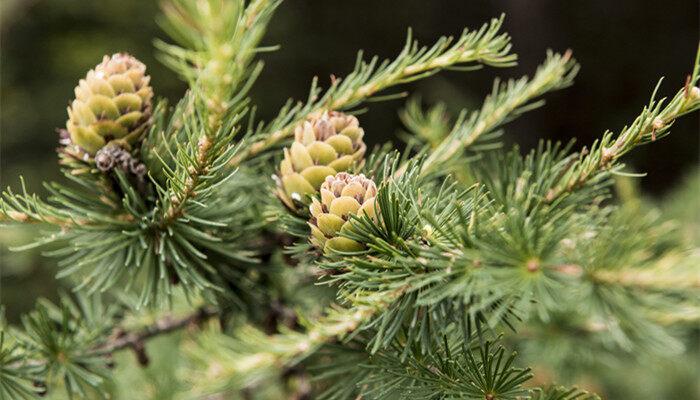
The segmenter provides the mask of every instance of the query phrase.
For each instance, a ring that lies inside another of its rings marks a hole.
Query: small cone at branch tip
[[[325,254],[329,254],[333,251],[348,252],[364,250],[364,245],[348,238],[339,235],[343,232],[347,232],[352,226],[351,216],[366,216],[376,221],[375,199],[378,192],[375,183],[362,174],[354,175],[342,172],[332,176],[326,177],[320,188],[320,199],[315,197],[309,207],[311,215],[309,223],[311,230],[310,242],[316,247],[323,250]]]
[[[298,205],[308,203],[308,196],[316,194],[326,178],[340,172],[345,172],[362,159],[366,150],[366,146],[362,140],[364,133],[356,117],[339,112],[332,111],[313,116],[296,126],[294,133],[294,140],[291,146],[284,149],[284,158],[280,165],[277,195],[291,209],[296,210]]]
[[[69,145],[74,145],[93,157],[100,149],[112,142],[117,143],[127,148],[140,140],[148,124],[152,106],[153,91],[149,83],[150,77],[145,74],[146,66],[135,58],[125,53],[118,53],[111,56],[104,56],[103,61],[87,73],[75,89],[75,98],[68,108],[68,119],[66,126],[70,140]]]

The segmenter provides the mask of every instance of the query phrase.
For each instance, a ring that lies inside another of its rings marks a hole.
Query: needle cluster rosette
[[[332,176],[326,177],[320,188],[320,199],[314,198],[310,206],[311,218],[308,224],[311,228],[310,242],[316,247],[322,250],[325,254],[329,254],[333,251],[348,252],[364,250],[364,245],[356,241],[339,235],[352,228],[353,223],[351,216],[366,216],[372,219],[376,219],[375,206],[375,200],[377,193],[377,187],[373,181],[362,174],[355,175],[342,172]]]
[[[291,210],[296,210],[298,205],[308,204],[308,197],[317,193],[321,185],[328,176],[347,171],[356,163],[361,161],[366,151],[366,146],[362,140],[364,133],[356,117],[339,112],[331,111],[308,119],[297,126],[294,132],[294,141],[290,147],[284,149],[284,157],[280,166],[278,190],[278,196]]]
[[[134,57],[124,53],[118,53],[111,56],[105,56],[102,62],[88,72],[85,78],[80,80],[79,84],[75,89],[75,99],[68,108],[69,117],[66,126],[70,139],[70,144],[77,146],[88,155],[93,156],[110,142],[127,148],[141,139],[146,128],[151,114],[153,91],[149,83],[150,77],[145,74],[146,66]]]

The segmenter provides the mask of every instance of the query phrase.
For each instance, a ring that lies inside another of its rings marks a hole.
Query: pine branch
[[[331,87],[322,95],[314,79],[307,104],[298,104],[292,108],[290,102],[283,108],[278,117],[269,124],[259,126],[255,136],[263,138],[251,144],[230,162],[234,166],[265,151],[293,135],[293,127],[310,116],[318,114],[326,110],[345,110],[372,99],[377,93],[394,86],[427,77],[444,69],[463,64],[478,63],[500,67],[512,66],[516,59],[515,55],[510,54],[510,36],[499,31],[503,21],[503,16],[490,22],[477,31],[465,30],[456,41],[451,37],[443,37],[430,47],[421,47],[412,37],[410,32],[402,52],[391,62],[387,60],[379,64],[377,56],[365,63],[360,52],[354,70],[344,79],[334,78]]]
[[[535,390],[530,400],[600,400],[599,396],[587,392],[576,388],[568,388],[557,386],[552,386],[547,388]]]
[[[7,338],[5,334],[3,325],[3,331],[0,331],[0,398],[21,399],[27,400],[35,398],[34,394],[36,389],[33,384],[38,375],[37,368],[25,363],[19,347],[15,344],[7,344]]]
[[[447,104],[442,102],[437,103],[425,111],[422,105],[420,97],[416,96],[407,101],[406,106],[400,111],[399,116],[404,126],[407,130],[404,140],[408,143],[416,139],[422,143],[426,143],[433,149],[439,145],[452,130],[453,126],[450,115],[447,110]]]
[[[136,354],[138,360],[143,366],[149,362],[144,347],[147,340],[194,325],[200,324],[210,318],[218,315],[218,310],[212,307],[202,307],[191,313],[182,317],[165,316],[158,319],[152,324],[130,332],[117,327],[118,322],[114,325],[105,325],[104,320],[99,328],[92,326],[90,321],[100,317],[89,314],[75,314],[70,310],[78,307],[86,313],[86,304],[83,298],[78,298],[78,302],[73,303],[64,298],[60,309],[46,303],[42,304],[33,315],[25,319],[26,332],[18,333],[18,346],[13,350],[2,349],[1,353],[9,351],[19,351],[23,356],[19,359],[11,357],[5,360],[0,356],[0,361],[7,361],[0,365],[0,387],[7,385],[14,376],[28,376],[27,371],[32,372],[31,379],[37,381],[44,381],[48,375],[58,372],[66,382],[74,382],[65,388],[70,392],[85,393],[85,389],[101,385],[106,378],[105,367],[113,353],[126,349],[132,349]],[[91,312],[104,313],[99,306]],[[103,317],[108,319],[115,316],[108,312]],[[63,314],[57,319],[52,314]],[[69,334],[70,339],[59,336]],[[108,331],[113,333],[105,336]],[[116,322],[109,320],[109,324]]]
[[[658,307],[645,307],[644,311],[648,313],[651,320],[663,326],[668,326],[683,322],[691,322],[700,320],[700,307],[685,302],[700,295],[700,281],[694,268],[698,261],[694,259],[689,260],[681,254],[665,255],[650,266],[634,266],[612,269],[601,268],[587,271],[582,266],[574,264],[555,265],[554,269],[559,273],[581,283],[588,282],[600,287],[604,287],[608,290],[627,291],[634,293],[638,296],[650,295],[655,296],[665,296],[676,300],[670,306]],[[587,327],[597,326],[590,331],[596,333],[605,329],[598,324],[590,323]],[[661,302],[661,298],[657,298],[654,302]],[[583,330],[589,329],[583,326]],[[637,308],[635,312],[641,311]]]
[[[431,150],[423,165],[424,173],[440,170],[452,159],[474,144],[482,137],[525,112],[541,106],[544,101],[530,102],[548,92],[562,89],[571,85],[578,71],[579,67],[571,57],[571,52],[567,51],[564,55],[549,52],[543,64],[539,66],[533,78],[529,81],[526,76],[518,80],[510,80],[504,83],[496,80],[490,95],[486,97],[480,110],[472,112],[468,119],[464,110],[451,129],[449,134]],[[404,167],[396,173],[400,174],[406,171]]]
[[[259,182],[253,177],[240,174],[236,180],[224,185],[228,176],[211,176],[227,165],[220,160],[203,179],[207,185],[198,185],[197,200],[182,208],[182,215],[168,219],[161,215],[159,205],[168,203],[169,191],[161,186],[155,186],[161,202],[154,205],[152,199],[144,198],[134,190],[121,174],[116,174],[120,189],[124,194],[120,207],[115,209],[105,204],[89,187],[76,189],[56,184],[48,185],[52,193],[49,204],[32,195],[15,195],[8,191],[2,205],[4,210],[27,214],[47,221],[72,222],[57,232],[51,232],[29,244],[12,249],[18,252],[58,242],[62,245],[44,254],[61,258],[59,278],[71,275],[80,276],[75,290],[86,290],[89,294],[106,290],[118,284],[123,284],[141,292],[141,305],[170,299],[173,284],[180,283],[187,293],[204,292],[210,297],[215,291],[232,300],[250,286],[248,280],[237,276],[243,269],[256,263],[252,252],[245,248],[250,239],[246,235],[258,230],[263,222],[256,218],[255,197],[238,195]],[[235,147],[224,151],[222,157],[226,158],[235,152]],[[227,293],[221,289],[228,278]],[[171,175],[172,182],[176,182],[178,177]],[[183,154],[179,154],[186,160],[191,159]]]
[[[192,132],[188,139],[192,142],[186,157],[180,159],[183,165],[182,171],[171,178],[172,192],[165,197],[164,217],[159,225],[167,226],[182,215],[187,204],[207,185],[212,184],[207,178],[222,169],[212,167],[216,164],[226,164],[220,160],[225,156],[227,162],[234,153],[226,142],[231,142],[238,130],[236,124],[246,111],[247,93],[261,70],[262,64],[251,67],[252,58],[262,50],[258,46],[271,16],[280,1],[256,0],[244,7],[244,1],[219,2],[209,1],[197,3],[178,0],[164,3],[164,27],[173,37],[192,50],[158,42],[158,47],[162,50],[165,63],[185,77],[190,83],[197,103],[203,105],[206,113],[202,114],[194,113],[200,120],[196,126],[204,132]],[[177,184],[173,185],[173,179],[177,179]]]
[[[491,341],[479,342],[477,336],[463,339],[460,334],[452,334],[435,342],[430,352],[423,353],[418,346],[413,346],[399,339],[391,347],[370,355],[365,349],[362,336],[357,337],[351,344],[327,346],[315,359],[310,361],[312,371],[317,373],[316,379],[331,386],[320,395],[321,399],[346,399],[361,398],[365,399],[409,398],[432,399],[458,398],[481,399],[523,399],[530,392],[521,385],[532,377],[529,369],[514,367],[515,352],[508,355],[503,347],[497,346]]]
[[[700,77],[700,46],[696,57],[692,75],[688,76],[685,86],[678,91],[668,102],[665,97],[655,101],[656,93],[661,83],[661,80],[652,94],[649,104],[645,106],[641,113],[629,126],[625,126],[616,136],[610,131],[606,131],[601,139],[593,144],[590,151],[583,150],[578,160],[564,173],[557,185],[552,188],[547,194],[545,200],[550,203],[556,199],[580,188],[599,174],[613,169],[616,163],[620,158],[639,145],[655,141],[669,134],[669,129],[677,118],[700,109],[700,89],[696,86]]]
[[[322,400],[381,399],[454,399],[502,399],[523,400],[527,399],[558,400],[599,400],[598,396],[573,388],[555,387],[533,388],[530,380],[533,375],[528,368],[519,368],[516,363],[518,358],[515,352],[508,355],[506,349],[498,344],[500,337],[488,341],[478,334],[463,340],[458,333],[453,332],[434,342],[432,350],[424,353],[419,346],[413,346],[400,337],[391,347],[371,355],[366,349],[366,335],[360,334],[354,337],[352,342],[326,345],[315,358],[307,360],[308,369],[314,379],[324,390],[317,397]]]
[[[176,318],[169,315],[163,317],[154,322],[153,324],[132,332],[125,332],[115,327],[116,334],[81,355],[85,357],[102,356],[109,356],[116,352],[126,349],[131,349],[136,352],[140,360],[145,357],[144,348],[144,342],[155,337],[168,334],[187,327],[200,324],[213,317],[218,315],[218,309],[211,307],[202,307],[194,312],[182,317]],[[5,368],[14,369],[29,367],[37,367],[44,366],[52,362],[45,359],[24,359],[24,360],[12,363],[5,366]]]
[[[615,329],[616,344],[628,348],[639,343],[658,347],[676,348],[678,343],[646,315],[657,310],[670,308],[692,297],[692,280],[676,286],[661,279],[648,300],[616,281],[609,285],[594,281],[598,272],[602,277],[624,272],[624,264],[638,268],[641,276],[659,256],[665,245],[654,239],[668,237],[666,228],[648,230],[656,225],[652,219],[640,226],[625,218],[613,219],[608,210],[590,209],[588,215],[580,206],[589,202],[590,193],[553,206],[543,206],[539,203],[562,167],[568,163],[564,149],[544,145],[524,157],[514,150],[506,157],[495,156],[479,163],[475,177],[487,191],[459,193],[447,182],[432,188],[424,179],[413,179],[422,165],[414,162],[407,172],[378,190],[377,205],[381,211],[379,223],[361,220],[344,236],[367,245],[368,252],[336,262],[322,263],[325,269],[338,271],[329,279],[348,293],[382,291],[397,286],[404,287],[404,295],[375,316],[375,324],[383,327],[373,341],[373,351],[386,347],[406,321],[414,321],[406,333],[412,342],[428,343],[449,326],[465,327],[480,323],[491,326],[508,322],[512,315],[527,320],[535,311],[540,320],[548,320],[558,309],[585,301],[593,304],[589,316],[601,319]],[[554,266],[572,256],[565,253],[566,245],[582,253],[574,258],[585,264],[584,279],[571,279]],[[649,240],[659,244],[660,250],[649,249]],[[633,218],[642,223],[637,212]]]
[[[41,199],[36,195],[28,193],[24,179],[20,176],[20,182],[22,190],[20,194],[14,193],[11,188],[7,188],[0,197],[0,222],[25,223],[41,223],[57,226],[64,230],[100,225],[126,225],[133,222],[134,216],[117,208],[97,192],[89,193],[94,199],[78,196],[76,191],[60,184],[53,183],[44,186],[54,195],[53,201],[48,202]],[[85,182],[77,180],[80,184]],[[59,208],[59,204],[65,206]]]
[[[273,12],[280,2],[276,0],[255,0],[246,5],[244,1],[239,0],[226,2],[213,0],[194,2],[183,0],[170,0],[162,3],[163,16],[160,20],[162,28],[184,47],[167,44],[161,41],[156,41],[156,46],[162,51],[161,56],[165,64],[182,75],[202,98],[202,102],[208,111],[208,130],[210,135],[218,129],[225,114],[236,102],[244,99],[246,90],[237,92],[251,77],[259,67],[251,68],[250,65],[257,52],[271,50],[257,47]]]
[[[687,260],[687,255],[683,254],[668,255],[656,262],[654,267],[646,268],[633,267],[614,270],[604,270],[596,271],[591,274],[591,279],[597,282],[611,285],[642,290],[659,291],[676,291],[692,289],[696,290],[700,289],[700,277],[692,267],[684,268],[683,262]]]
[[[166,316],[159,319],[153,324],[134,332],[121,332],[106,343],[94,350],[95,354],[104,355],[111,354],[120,350],[129,348],[138,351],[142,351],[144,342],[158,336],[168,334],[181,329],[201,324],[207,320],[218,315],[219,311],[213,307],[202,307],[194,312],[182,317],[176,318],[170,316]]]
[[[205,336],[186,348],[190,362],[187,375],[193,391],[197,396],[254,386],[263,380],[278,375],[280,371],[292,367],[316,351],[324,344],[341,340],[361,328],[376,314],[402,294],[403,288],[387,292],[370,294],[349,300],[353,306],[348,308],[342,307],[331,308],[327,315],[314,322],[310,322],[305,332],[290,331],[273,335],[267,335],[249,325],[238,330],[233,338],[222,335]]]

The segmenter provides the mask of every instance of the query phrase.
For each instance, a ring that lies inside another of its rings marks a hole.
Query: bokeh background
[[[283,45],[279,51],[265,55],[266,67],[257,84],[254,95],[261,117],[271,118],[288,97],[305,98],[311,79],[316,75],[327,86],[331,73],[341,77],[352,69],[357,50],[364,49],[366,54],[392,58],[401,48],[409,26],[423,43],[431,43],[444,34],[458,34],[463,27],[477,27],[490,18],[506,13],[504,30],[513,35],[513,50],[520,55],[518,67],[502,70],[488,68],[472,73],[446,72],[407,87],[411,92],[420,93],[425,104],[446,101],[455,115],[462,108],[477,108],[496,76],[515,77],[533,73],[549,48],[560,52],[570,48],[582,66],[574,87],[547,96],[547,105],[508,125],[506,140],[531,148],[541,137],[564,141],[577,138],[578,146],[589,145],[607,129],[618,131],[639,113],[661,75],[666,77],[660,93],[668,96],[681,86],[690,70],[698,44],[699,1],[695,0],[667,0],[660,2],[629,0],[591,0],[567,1],[545,0],[434,0],[287,0],[278,10],[265,43]],[[157,61],[152,44],[153,38],[164,37],[154,20],[158,7],[154,0],[0,0],[0,185],[18,187],[20,173],[26,178],[29,190],[42,193],[41,180],[60,179],[56,164],[57,128],[65,125],[66,109],[78,80],[105,55],[124,50],[146,62],[157,95],[176,100],[185,91],[185,85]],[[645,194],[658,200],[679,184],[698,164],[699,142],[698,114],[679,120],[670,136],[659,143],[636,150],[626,160],[631,170],[648,173],[640,182]],[[7,245],[24,242],[35,233],[32,229],[0,230],[1,296],[8,320],[17,321],[19,315],[33,306],[36,296],[54,297],[61,283],[54,280],[54,261],[33,253],[7,253]],[[370,145],[393,139],[401,127],[397,112],[405,102],[399,100],[374,104],[361,118]]]
[[[506,13],[505,30],[513,36],[514,51],[520,55],[519,67],[504,70],[486,69],[473,73],[447,72],[409,88],[422,94],[425,103],[446,100],[454,110],[476,106],[488,91],[495,76],[509,77],[532,73],[549,48],[560,51],[570,48],[583,67],[574,87],[547,97],[547,107],[531,113],[509,126],[510,139],[528,148],[541,137],[567,141],[575,136],[581,145],[590,143],[607,129],[618,130],[639,113],[660,76],[666,77],[660,93],[669,95],[682,84],[691,67],[698,43],[698,2],[694,0],[667,0],[662,3],[631,0],[568,1],[540,0],[475,1],[445,0],[428,2],[419,0],[289,0],[278,9],[266,43],[283,45],[279,51],[265,55],[266,69],[258,82],[255,97],[262,117],[271,117],[288,97],[304,98],[314,75],[327,85],[331,74],[341,76],[351,70],[357,50],[364,49],[366,54],[391,57],[401,49],[407,29],[412,26],[416,37],[428,44],[444,34],[458,34],[463,27],[477,27],[491,17]],[[2,0],[1,26],[2,175],[2,185],[15,183],[19,173],[31,178],[55,175],[56,128],[64,126],[68,104],[77,81],[107,53],[130,51],[148,65],[157,95],[177,100],[185,86],[156,60],[152,44],[153,37],[164,37],[154,21],[158,3],[145,0]],[[662,143],[641,148],[628,158],[630,166],[649,174],[642,182],[644,190],[659,195],[675,184],[689,167],[698,163],[698,118],[694,116],[680,120],[671,136]],[[375,104],[362,120],[371,142],[380,143],[393,138],[400,125],[396,110],[403,104],[402,100]],[[39,179],[29,179],[31,188],[38,188]]]

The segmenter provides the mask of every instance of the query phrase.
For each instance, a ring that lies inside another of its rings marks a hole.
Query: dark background
[[[573,87],[548,96],[545,108],[533,111],[507,126],[507,139],[530,149],[541,137],[565,141],[578,137],[578,145],[588,145],[607,129],[618,131],[637,116],[646,103],[659,77],[667,76],[660,93],[668,96],[681,87],[691,69],[698,42],[698,1],[668,0],[661,2],[625,0],[570,1],[520,0],[499,1],[339,0],[314,1],[288,0],[279,9],[264,45],[282,44],[280,51],[265,54],[266,68],[256,85],[254,97],[262,117],[271,118],[288,97],[305,99],[312,77],[317,74],[326,87],[331,73],[341,77],[350,71],[360,48],[368,55],[393,57],[402,47],[408,27],[412,27],[417,38],[428,45],[444,34],[459,34],[463,27],[477,28],[492,17],[507,13],[504,29],[513,36],[513,50],[521,56],[518,67],[507,69],[486,68],[473,73],[445,72],[409,87],[429,104],[443,99],[455,114],[463,107],[477,108],[496,76],[513,77],[533,73],[549,48],[560,52],[570,48],[583,67]],[[127,50],[146,63],[157,94],[177,101],[186,86],[156,60],[152,44],[153,37],[164,37],[154,20],[158,4],[145,0],[1,0],[0,87],[0,185],[19,188],[19,174],[26,176],[30,190],[42,193],[41,180],[60,179],[54,149],[57,144],[56,128],[65,126],[66,109],[78,80],[106,54]],[[33,228],[0,229],[1,294],[10,321],[32,306],[37,295],[55,297],[54,260],[40,257],[37,253],[8,253],[8,245],[26,243],[35,235]],[[658,196],[664,194],[698,163],[698,114],[679,120],[670,136],[653,145],[637,149],[625,160],[637,171],[649,173],[641,182],[645,192]],[[370,144],[392,140],[400,127],[397,111],[403,104],[403,100],[372,104],[370,111],[360,117]]]
[[[312,76],[318,75],[327,87],[329,74],[343,75],[351,70],[357,49],[365,49],[365,54],[392,57],[401,49],[408,26],[423,43],[431,43],[442,34],[458,34],[464,26],[475,28],[490,18],[506,12],[505,30],[513,36],[514,51],[520,56],[519,67],[503,70],[489,68],[473,73],[446,72],[410,87],[422,94],[426,104],[445,99],[456,113],[462,107],[475,107],[491,87],[493,77],[532,74],[548,48],[561,51],[571,48],[582,67],[575,86],[547,97],[548,106],[527,115],[508,126],[509,139],[529,148],[541,137],[566,141],[575,137],[580,145],[589,144],[607,129],[618,131],[641,111],[659,77],[666,76],[661,93],[668,96],[681,86],[691,69],[698,42],[698,2],[690,0],[644,1],[556,1],[534,0],[485,1],[353,0],[314,1],[288,0],[278,9],[265,44],[282,44],[280,51],[265,55],[267,66],[257,84],[255,96],[262,117],[272,116],[287,97],[305,98]],[[150,1],[124,0],[2,0],[1,86],[2,185],[16,185],[19,173],[30,177],[30,187],[39,190],[39,178],[55,177],[55,128],[64,126],[68,104],[77,81],[106,54],[121,51],[131,52],[147,64],[157,94],[176,100],[185,86],[155,59],[151,38],[163,36],[154,21],[158,4]],[[638,149],[626,160],[636,170],[649,173],[642,183],[644,190],[659,195],[678,181],[684,172],[698,163],[698,119],[696,114],[677,122],[672,135],[660,143]],[[396,111],[403,104],[402,100],[376,104],[361,119],[371,143],[392,139],[400,126]]]

